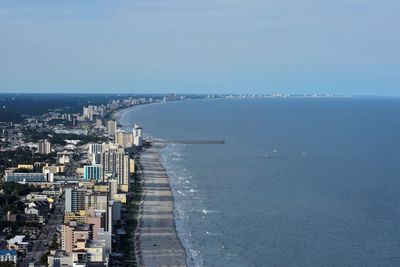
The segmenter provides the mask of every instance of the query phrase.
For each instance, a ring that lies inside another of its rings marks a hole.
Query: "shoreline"
[[[179,266],[186,267],[187,253],[177,233],[174,212],[174,198],[170,183],[169,177],[164,167],[161,162],[161,150],[166,146],[161,143],[154,142],[151,146],[140,153],[139,158],[139,163],[142,169],[143,187],[142,201],[140,202],[137,228],[135,234],[136,252],[136,256],[139,266]]]
[[[126,108],[121,109],[116,111],[111,114],[111,119],[115,120],[118,123],[116,124],[122,125],[120,124],[120,122],[121,118],[128,112],[134,109],[136,109],[140,108],[144,106],[157,104],[161,104],[165,102],[153,102],[151,103],[146,103],[134,105]],[[128,125],[123,125],[121,126],[126,126]]]
[[[165,168],[161,162],[161,151],[166,145],[161,143],[153,142],[150,147],[146,147],[138,155],[139,174],[141,178],[142,190],[141,199],[137,216],[137,223],[134,235],[135,258],[138,266],[187,266],[187,252],[177,233],[174,211],[175,201],[168,174]],[[134,106],[119,110],[113,113],[111,118],[117,121],[123,128],[129,126],[121,123],[121,119],[126,113],[143,105],[136,105]],[[162,103],[156,102],[150,104],[160,104]]]

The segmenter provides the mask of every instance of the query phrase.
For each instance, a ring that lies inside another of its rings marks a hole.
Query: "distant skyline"
[[[41,92],[46,93],[241,93],[336,94],[400,96],[400,17],[400,0],[281,0],[249,1],[228,0],[214,1],[173,0],[89,1],[0,1],[0,93],[12,92],[23,93]]]

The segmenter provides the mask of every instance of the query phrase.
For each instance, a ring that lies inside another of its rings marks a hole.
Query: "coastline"
[[[140,154],[139,159],[143,180],[143,191],[142,200],[139,207],[138,223],[135,236],[136,249],[136,256],[139,266],[186,266],[187,254],[177,233],[174,215],[174,199],[167,173],[160,161],[161,156],[159,151],[166,146],[161,143],[154,142],[151,147],[147,148]]]
[[[119,125],[121,119],[125,114],[125,113],[129,112],[134,109],[137,109],[144,106],[157,104],[161,104],[164,102],[154,102],[150,103],[147,103],[134,105],[126,108],[121,109],[116,111],[111,114],[111,119],[115,120]],[[128,125],[124,125],[122,126],[126,126]],[[128,126],[132,126],[134,125],[130,125]]]
[[[136,229],[134,234],[135,250],[135,256],[138,266],[187,266],[187,253],[178,235],[174,213],[174,198],[170,183],[170,179],[165,168],[161,162],[161,151],[166,145],[161,143],[153,142],[151,146],[143,149],[138,156],[139,174],[142,180],[142,193],[138,212]],[[128,112],[143,105],[135,106],[120,110],[112,114],[112,118],[119,124],[122,117]],[[123,128],[129,125],[122,125]],[[151,103],[155,105],[161,103]]]

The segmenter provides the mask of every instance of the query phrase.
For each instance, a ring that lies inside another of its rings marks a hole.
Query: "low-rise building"
[[[17,182],[22,183],[39,182],[43,182],[47,181],[47,175],[43,173],[7,173],[6,171],[4,178],[6,182]]]
[[[50,251],[50,253],[47,259],[48,259],[48,266],[50,267],[69,266],[73,266],[72,256],[71,258],[65,251],[60,250],[58,251]]]
[[[73,251],[72,256],[73,261],[77,266],[93,266],[89,264],[93,264],[96,263],[100,265],[107,266],[108,259],[106,257],[105,248],[105,244],[104,240],[78,240],[76,249]],[[78,264],[83,264],[79,265]]]
[[[65,224],[69,224],[71,221],[75,221],[79,224],[84,224],[86,221],[86,212],[85,210],[81,210],[77,212],[65,212],[64,217],[64,222]]]
[[[27,164],[18,164],[17,168],[20,169],[33,170],[33,165]]]
[[[124,204],[126,204],[127,200],[126,195],[125,193],[117,193],[119,194],[114,194],[114,196],[113,200],[116,201],[120,202]]]
[[[17,262],[17,251],[15,250],[0,250],[0,262],[13,262],[16,266]]]
[[[26,252],[29,246],[29,242],[25,241],[25,235],[16,235],[16,236],[8,240],[7,241],[7,248],[10,250],[15,250],[19,252],[24,253]]]

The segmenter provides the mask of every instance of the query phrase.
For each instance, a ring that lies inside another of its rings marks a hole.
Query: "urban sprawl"
[[[0,238],[1,242],[0,259],[0,266],[121,266],[135,260],[132,254],[132,235],[135,230],[135,205],[140,189],[140,182],[136,158],[138,153],[147,142],[143,140],[141,127],[135,124],[132,129],[120,129],[113,115],[121,109],[154,102],[180,100],[185,98],[171,95],[155,100],[151,98],[128,98],[121,100],[113,100],[105,105],[91,105],[83,107],[83,113],[71,114],[56,110],[39,116],[26,116],[23,124],[0,122],[0,171],[3,177],[0,187]]]

